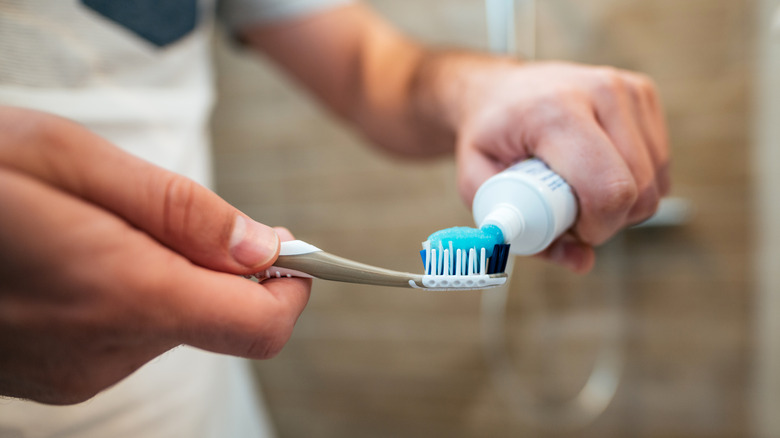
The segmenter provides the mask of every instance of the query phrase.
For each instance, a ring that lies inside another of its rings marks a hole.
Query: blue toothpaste
[[[440,243],[443,248],[449,248],[450,241],[454,252],[460,249],[466,252],[470,249],[475,248],[479,249],[486,248],[486,257],[492,257],[494,246],[504,244],[504,236],[500,229],[494,225],[486,225],[478,229],[469,227],[456,227],[440,230],[430,235],[428,239],[433,249],[439,248]]]

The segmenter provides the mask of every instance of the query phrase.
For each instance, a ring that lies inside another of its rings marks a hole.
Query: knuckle
[[[36,113],[32,113],[31,118],[25,130],[26,134],[32,137],[34,144],[44,152],[49,148],[63,149],[70,153],[76,154],[81,152],[84,147],[84,137],[88,132],[84,127],[76,123],[66,119],[46,114]]]
[[[644,101],[651,97],[654,93],[654,89],[650,81],[632,73],[623,71],[609,67],[603,67],[596,75],[596,79],[594,80],[592,92],[596,99],[611,108],[624,106],[629,102],[637,103]]]
[[[634,99],[637,101],[647,101],[651,99],[655,96],[656,92],[655,86],[652,80],[647,76],[640,74],[633,74],[629,83],[629,91]]]
[[[29,112],[24,119],[20,120],[12,126],[8,126],[9,129],[5,130],[6,135],[6,139],[10,140],[9,144],[25,144],[33,146],[43,159],[49,155],[49,152],[67,147],[77,146],[80,143],[76,141],[69,141],[73,136],[73,132],[75,124],[64,119],[35,112]]]
[[[632,208],[636,201],[638,196],[638,190],[636,184],[629,180],[620,180],[607,185],[604,189],[597,205],[596,209],[601,217],[611,218],[615,216],[624,215]]]
[[[62,138],[62,133],[69,123],[62,119],[55,117],[50,117],[40,114],[36,114],[32,116],[31,115],[30,124],[28,128],[41,137],[54,142]]]
[[[625,86],[632,97],[635,101],[646,102],[656,102],[658,99],[658,93],[656,85],[652,78],[645,74],[636,72],[625,72]]]
[[[183,234],[188,227],[193,213],[192,209],[194,201],[196,189],[195,183],[191,180],[177,175],[172,174],[167,176],[167,180],[164,185],[162,204],[163,230],[164,235],[175,238]]]
[[[625,87],[622,73],[618,70],[612,67],[599,67],[596,73],[594,87],[598,93],[608,95],[614,94]]]
[[[635,203],[630,214],[630,221],[635,223],[643,221],[647,219],[657,211],[660,201],[660,197],[658,191],[655,187],[651,186],[644,190]]]
[[[637,83],[637,87],[642,91],[647,94],[655,94],[657,88],[654,80],[649,76],[645,74],[640,73],[636,73]]]
[[[0,138],[0,151],[7,150],[12,153],[15,147],[22,145],[26,147],[33,147],[42,159],[47,159],[50,151],[65,148],[81,148],[82,142],[78,140],[86,130],[81,126],[69,120],[53,115],[32,110],[17,108],[2,108],[0,112],[0,130],[3,134]]]
[[[44,132],[44,128],[48,128],[50,121],[57,120],[57,118],[46,114],[24,109],[4,107],[0,109],[0,128],[2,128],[4,133],[3,139],[16,138],[13,136],[22,136],[37,135]]]
[[[571,104],[582,100],[576,90],[562,87],[549,91],[537,97],[532,113],[525,115],[532,121],[532,125],[543,126],[550,128],[552,130],[561,128],[571,123],[578,111],[576,106]]]

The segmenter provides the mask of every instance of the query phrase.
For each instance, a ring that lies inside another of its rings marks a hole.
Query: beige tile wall
[[[751,219],[748,129],[752,46],[752,2],[731,0],[539,0],[539,57],[613,65],[647,72],[656,79],[667,108],[674,158],[674,194],[690,199],[697,209],[690,224],[679,229],[632,231],[625,235],[619,265],[603,259],[593,274],[581,278],[531,259],[518,260],[511,287],[506,331],[514,375],[531,398],[556,406],[577,391],[588,375],[600,337],[611,327],[610,286],[619,285],[622,327],[609,333],[621,336],[625,366],[614,402],[591,425],[569,432],[535,429],[493,384],[481,347],[479,293],[431,293],[316,282],[310,303],[285,350],[274,360],[258,363],[256,368],[281,437],[468,437],[499,436],[732,437],[746,434],[751,318],[751,249],[747,225]],[[221,97],[213,123],[218,192],[257,220],[289,227],[298,237],[345,257],[390,268],[417,271],[419,242],[436,229],[470,222],[469,213],[456,196],[452,161],[409,163],[389,159],[324,112],[268,65],[218,44]],[[401,27],[426,42],[484,48],[486,44],[482,2],[474,0],[374,0],[370,2]]]

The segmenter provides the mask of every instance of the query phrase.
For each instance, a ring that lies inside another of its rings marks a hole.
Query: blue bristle
[[[493,256],[489,259],[488,264],[488,274],[500,273],[504,272],[507,263],[509,252],[509,245],[505,244],[500,245],[496,244],[493,250]]]
[[[497,257],[500,253],[500,245],[496,244],[494,247],[492,255],[489,259],[487,269],[488,274],[492,274],[497,272],[497,268],[499,257]]]
[[[500,265],[498,272],[505,272],[508,260],[509,252],[509,247],[511,247],[507,244],[503,244],[505,245],[501,245],[499,257]]]

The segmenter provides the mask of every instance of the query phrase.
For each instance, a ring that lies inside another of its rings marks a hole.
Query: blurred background
[[[588,276],[578,276],[531,258],[517,258],[505,308],[499,291],[484,299],[479,292],[430,293],[316,281],[310,302],[285,350],[273,360],[256,363],[258,380],[280,437],[480,437],[484,436],[691,437],[780,436],[774,413],[780,406],[780,353],[774,346],[773,318],[780,240],[777,233],[780,181],[773,171],[780,134],[768,113],[780,123],[780,112],[765,97],[780,94],[771,84],[780,57],[768,34],[773,0],[538,0],[535,12],[523,7],[527,0],[517,0],[518,47],[523,48],[523,22],[536,16],[536,58],[608,65],[645,72],[655,79],[666,108],[673,155],[673,195],[690,201],[693,212],[681,225],[628,230],[601,249],[597,268]],[[297,237],[343,257],[393,269],[420,272],[419,243],[437,229],[474,223],[456,191],[454,161],[404,162],[386,156],[327,113],[270,64],[220,39],[217,43],[220,97],[213,123],[218,193],[260,222],[289,227]],[[367,2],[412,36],[431,45],[488,49],[484,2],[476,0],[372,0]],[[577,398],[595,366],[599,371],[591,399]]]

